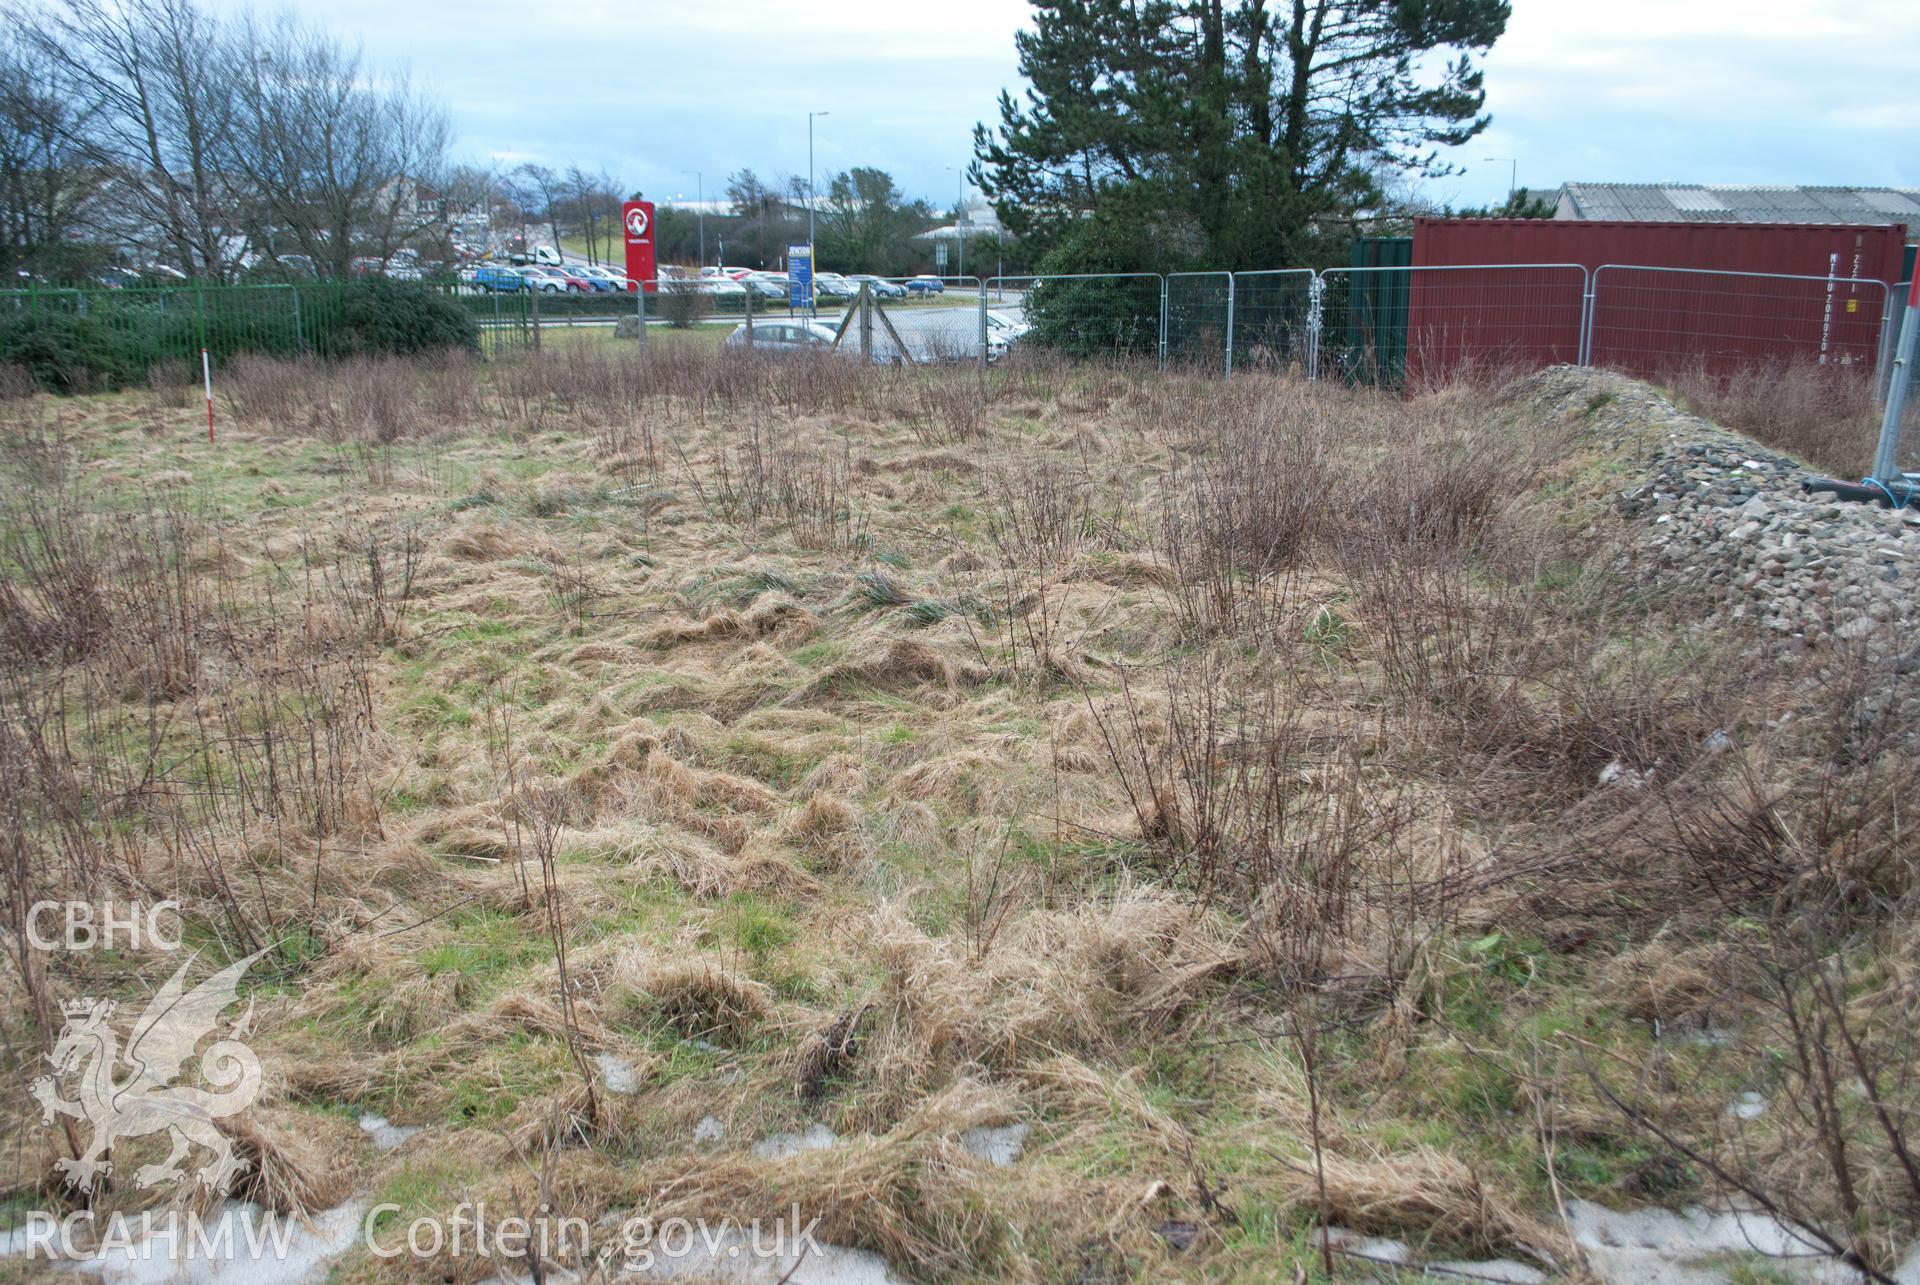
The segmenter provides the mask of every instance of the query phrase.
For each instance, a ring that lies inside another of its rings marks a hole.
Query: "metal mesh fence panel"
[[[1166,306],[1164,359],[1167,366],[1221,374],[1228,369],[1227,356],[1235,279],[1226,272],[1190,272],[1169,274],[1166,279]]]
[[[1075,358],[1157,361],[1161,349],[1165,279],[1157,274],[1098,274],[1071,276],[1024,276],[991,278],[985,283],[989,310],[1004,309],[1017,300],[1026,329],[1018,346]]]
[[[1399,267],[1331,269],[1321,274],[1322,298],[1317,376],[1392,387],[1436,386],[1464,378],[1579,361],[1587,274],[1581,265],[1500,265],[1467,267]]]
[[[1232,364],[1236,371],[1294,371],[1305,376],[1312,368],[1315,306],[1319,292],[1317,275],[1308,269],[1240,272],[1233,275],[1234,314]]]
[[[977,362],[982,358],[982,321],[986,324],[987,359],[996,361],[1023,334],[1024,306],[1018,299],[988,307],[983,319],[983,282],[974,277],[917,277],[888,279],[862,278],[875,304],[875,351],[884,354],[901,347],[912,364],[939,364]]]
[[[1686,369],[1720,377],[1761,367],[1804,364],[1856,371],[1870,380],[1882,357],[1889,292],[1885,284],[1870,280],[1605,264],[1594,271],[1588,331],[1588,361],[1648,378],[1664,378]]]

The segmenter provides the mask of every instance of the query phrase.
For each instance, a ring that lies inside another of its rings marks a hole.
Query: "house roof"
[[[1920,228],[1920,188],[1765,185],[1717,185],[1676,182],[1650,183],[1606,183],[1568,182],[1560,189],[1555,218],[1581,220],[1883,225],[1896,223]]]

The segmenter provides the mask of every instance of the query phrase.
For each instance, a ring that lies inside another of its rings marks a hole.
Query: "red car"
[[[579,294],[592,292],[597,288],[589,280],[562,268],[529,265],[516,270],[527,279],[531,287],[547,293],[557,294],[562,292]]]

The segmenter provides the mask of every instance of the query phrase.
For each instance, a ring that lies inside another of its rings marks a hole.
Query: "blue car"
[[[517,292],[528,288],[528,283],[524,278],[509,268],[495,265],[482,265],[473,271],[472,283],[485,290],[505,292]]]
[[[571,275],[587,282],[593,293],[611,293],[624,290],[624,286],[616,284],[609,270],[596,267],[585,267],[577,265],[570,265],[568,270]]]

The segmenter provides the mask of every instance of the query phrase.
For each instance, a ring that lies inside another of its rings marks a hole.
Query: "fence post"
[[[1160,293],[1157,344],[1157,368],[1164,371],[1167,365],[1169,298],[1168,277],[1159,274]]]
[[[529,298],[529,313],[531,321],[531,331],[530,335],[533,352],[538,353],[541,349],[539,289],[529,280],[526,287]]]
[[[1898,454],[1905,403],[1912,379],[1912,366],[1917,341],[1920,337],[1920,272],[1916,272],[1909,288],[1898,344],[1891,370],[1892,377],[1884,409],[1882,426],[1871,477],[1885,486],[1900,479]]]
[[[1902,308],[1900,296],[1891,290],[1884,291],[1881,337],[1875,356],[1874,377],[1875,403],[1884,406],[1891,389],[1892,364],[1901,326]]]
[[[1228,272],[1227,289],[1225,331],[1225,366],[1224,379],[1230,380],[1233,370],[1234,337],[1235,323],[1235,283],[1234,274]]]
[[[1323,311],[1324,279],[1321,273],[1315,272],[1309,282],[1309,301],[1307,325],[1307,377],[1310,382],[1317,381],[1320,349],[1323,329]]]
[[[871,362],[873,320],[872,315],[872,303],[870,283],[862,282],[859,294],[851,306],[856,309],[859,320],[858,341],[860,358],[863,364]]]
[[[744,313],[745,345],[750,352],[754,345],[753,314],[756,291],[748,285],[745,298]]]
[[[1594,304],[1597,288],[1596,273],[1583,266],[1583,291],[1579,333],[1576,346],[1576,365],[1591,366],[1591,329],[1595,311]]]
[[[637,341],[640,348],[645,349],[647,340],[646,293],[646,282],[642,280],[635,280],[636,314],[638,320]]]
[[[300,297],[300,290],[298,285],[289,285],[292,295],[293,315],[296,351],[304,352],[306,347],[304,338]]]
[[[978,281],[978,332],[977,336],[978,348],[978,365],[984,370],[988,360],[988,328],[987,279],[981,277]]]

